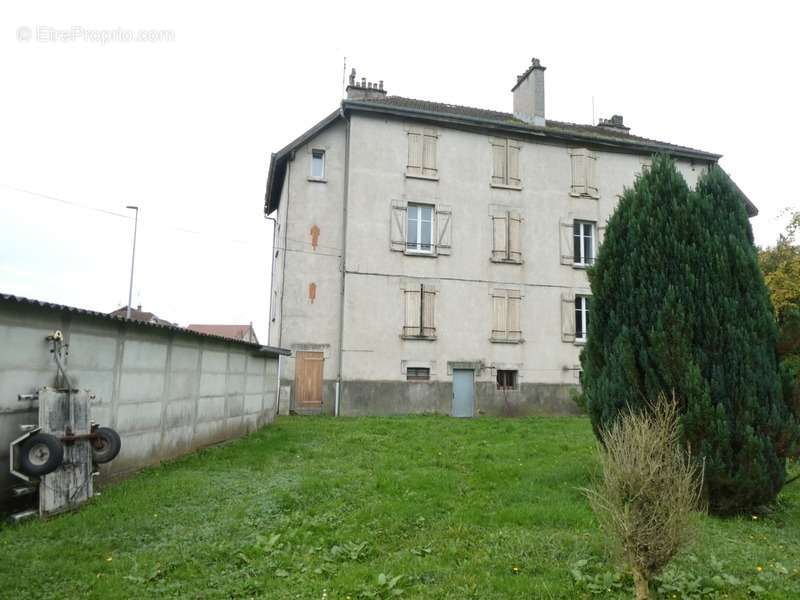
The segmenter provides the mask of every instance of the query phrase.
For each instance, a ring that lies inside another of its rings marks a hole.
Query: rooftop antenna
[[[342,82],[342,99],[343,97],[344,99],[346,90],[345,86],[346,76],[347,63],[346,62],[347,60],[346,55],[343,60]]]
[[[592,97],[592,119],[591,124],[594,125],[596,124],[595,105],[595,99],[593,95]]]

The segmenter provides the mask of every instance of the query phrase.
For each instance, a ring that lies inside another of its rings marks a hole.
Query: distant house
[[[159,317],[151,312],[142,311],[141,305],[139,305],[135,308],[131,307],[131,320],[153,324],[175,326],[175,324]],[[124,318],[127,318],[127,306],[122,306],[108,314],[113,317]]]
[[[251,323],[242,325],[232,324],[234,325],[224,324],[189,324],[186,328],[192,331],[212,335],[256,343],[259,343],[256,335]]]

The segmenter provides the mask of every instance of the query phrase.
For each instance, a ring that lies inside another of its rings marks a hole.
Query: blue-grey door
[[[472,417],[474,413],[474,371],[471,369],[453,369],[453,387],[452,416],[457,417]]]

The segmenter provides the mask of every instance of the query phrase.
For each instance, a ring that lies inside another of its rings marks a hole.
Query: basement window
[[[505,391],[510,390],[517,390],[518,374],[518,370],[506,370],[498,369],[496,378],[497,384],[497,389]]]
[[[426,381],[430,380],[430,368],[426,367],[408,367],[406,370],[406,375],[407,381]]]

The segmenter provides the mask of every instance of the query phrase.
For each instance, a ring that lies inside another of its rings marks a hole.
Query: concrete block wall
[[[277,410],[278,355],[254,345],[196,334],[173,328],[160,328],[40,305],[0,301],[0,509],[8,504],[10,488],[18,482],[9,472],[9,443],[20,435],[20,424],[36,423],[35,402],[17,400],[18,395],[32,393],[41,387],[56,385],[56,367],[46,337],[59,328],[69,345],[66,366],[74,387],[93,390],[95,396],[90,410],[94,422],[114,428],[122,436],[122,451],[115,460],[101,468],[101,479],[121,474],[251,432],[272,420]]]

